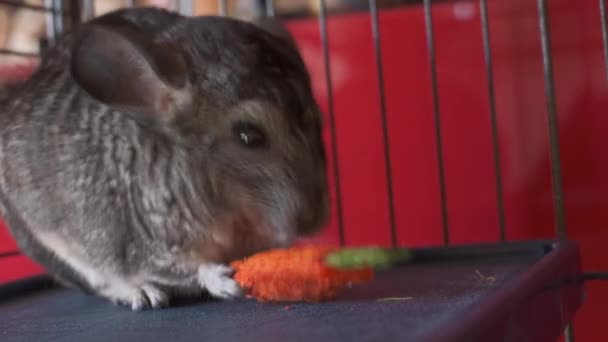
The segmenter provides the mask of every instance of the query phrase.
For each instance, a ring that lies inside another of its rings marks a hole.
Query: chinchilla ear
[[[127,22],[120,25],[90,25],[78,33],[73,49],[70,69],[73,78],[81,88],[98,100],[112,106],[136,108],[155,115],[159,120],[170,121],[177,112],[190,103],[191,95],[188,77],[188,62],[183,52],[177,46],[157,43],[154,39]]]

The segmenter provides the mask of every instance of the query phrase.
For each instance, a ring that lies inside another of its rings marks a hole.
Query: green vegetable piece
[[[345,269],[353,269],[369,267],[376,269],[386,269],[399,263],[403,263],[409,261],[411,257],[409,250],[404,248],[393,249],[377,247],[358,247],[354,248],[344,248],[332,253],[328,254],[325,259],[326,264],[331,267]]]

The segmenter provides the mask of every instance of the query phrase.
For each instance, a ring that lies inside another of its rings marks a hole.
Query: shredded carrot
[[[374,275],[373,269],[367,268],[352,270],[345,270],[333,268],[326,265],[324,261],[326,255],[338,249],[325,246],[301,246],[285,249],[276,249],[259,253],[243,260],[235,261],[231,265],[235,270],[234,279],[247,291],[248,295],[261,301],[299,301],[316,302],[333,299],[342,288],[354,284],[371,280]]]

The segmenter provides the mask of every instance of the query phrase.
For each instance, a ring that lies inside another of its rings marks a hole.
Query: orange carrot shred
[[[373,269],[368,268],[353,270],[346,270],[336,269],[325,265],[324,259],[327,254],[337,249],[332,247],[322,246],[302,246],[283,249],[275,249],[259,253],[242,260],[236,261],[231,264],[235,271],[234,279],[252,297],[262,301],[295,301],[318,302],[335,298],[341,289],[349,285],[371,280],[374,275]]]

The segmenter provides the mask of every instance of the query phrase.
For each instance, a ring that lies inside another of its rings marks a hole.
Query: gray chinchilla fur
[[[322,227],[328,215],[326,168],[320,111],[313,97],[308,73],[292,39],[285,36],[286,31],[272,32],[278,25],[260,25],[219,17],[183,17],[160,9],[142,8],[116,11],[90,21],[64,36],[45,54],[36,73],[0,104],[0,210],[22,250],[41,264],[60,282],[137,309],[165,307],[173,296],[207,292],[218,298],[241,297],[242,291],[231,277],[230,261],[266,249],[291,245],[297,237],[314,233]]]

